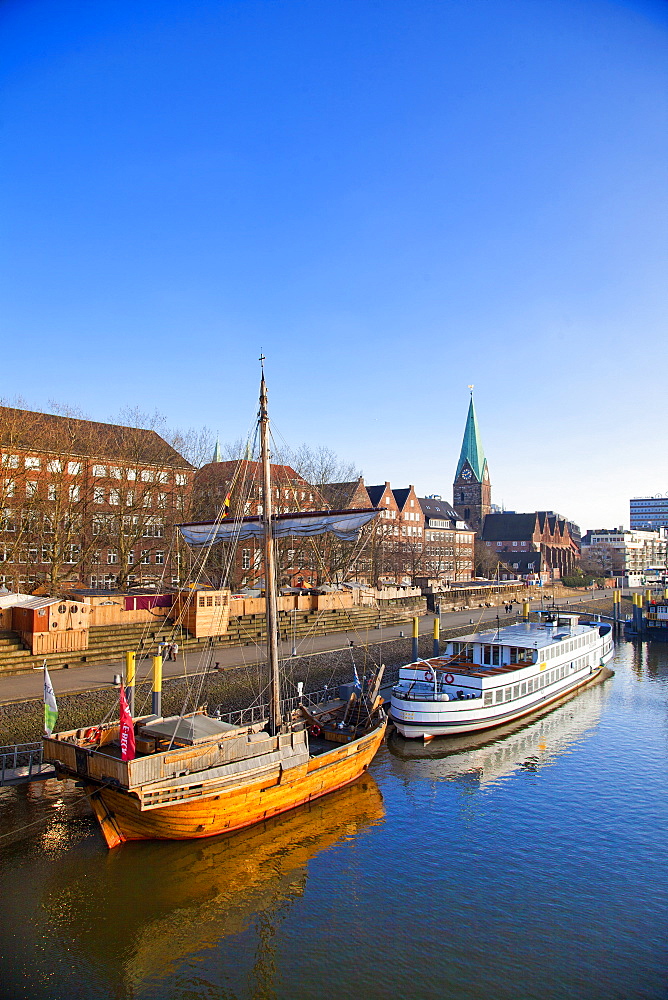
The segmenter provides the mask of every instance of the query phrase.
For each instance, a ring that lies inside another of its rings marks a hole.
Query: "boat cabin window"
[[[510,664],[530,664],[534,662],[534,650],[515,647],[510,647]]]
[[[485,644],[481,644],[481,664],[488,665],[498,666],[501,661],[500,655],[502,647]]]
[[[484,695],[484,706],[486,707],[491,705],[492,704],[493,696],[491,690],[490,692],[486,692]]]
[[[464,662],[473,663],[473,647],[471,644],[454,642],[452,647],[453,651],[453,655],[457,657]]]

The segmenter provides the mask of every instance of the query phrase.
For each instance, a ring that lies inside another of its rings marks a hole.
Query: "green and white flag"
[[[55,727],[58,714],[58,710],[55,695],[50,679],[45,660],[44,663],[44,729],[47,735],[51,735]]]

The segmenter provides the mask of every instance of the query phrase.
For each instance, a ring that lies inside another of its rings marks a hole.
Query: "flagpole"
[[[47,736],[51,736],[55,727],[58,715],[58,710],[55,695],[48,672],[46,657],[43,661],[44,685],[44,731]]]

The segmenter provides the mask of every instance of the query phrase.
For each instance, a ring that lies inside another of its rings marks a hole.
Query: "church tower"
[[[484,518],[491,511],[491,488],[487,463],[481,443],[473,400],[472,391],[461,452],[453,485],[453,507],[461,519],[465,521],[475,530],[481,532]]]

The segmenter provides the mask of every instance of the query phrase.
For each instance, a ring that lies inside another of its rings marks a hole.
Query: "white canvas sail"
[[[357,540],[362,527],[378,514],[377,510],[366,510],[335,512],[322,511],[279,515],[271,520],[273,538],[317,536],[331,531],[340,540],[353,542]],[[225,519],[217,523],[195,523],[179,525],[179,529],[185,541],[194,546],[210,545],[229,540],[244,540],[250,538],[263,538],[265,530],[265,523],[261,517],[237,519]]]

